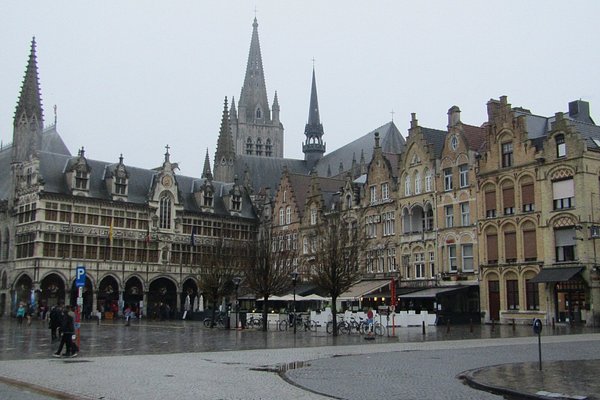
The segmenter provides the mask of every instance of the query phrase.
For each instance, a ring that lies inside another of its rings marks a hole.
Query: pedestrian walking
[[[65,306],[62,317],[62,322],[61,327],[62,337],[57,352],[52,355],[55,357],[61,357],[61,353],[63,348],[63,345],[67,347],[64,356],[69,357],[76,357],[78,354],[78,349],[73,346],[72,337],[75,331],[74,326],[74,315],[71,311],[70,306]]]
[[[126,307],[124,311],[124,315],[126,323],[125,326],[130,326],[130,320],[132,312],[132,311],[129,305],[126,305]]]
[[[19,325],[22,325],[24,317],[26,312],[25,305],[22,303],[20,303],[16,313],[17,320]]]
[[[54,341],[58,338],[57,331],[61,326],[62,322],[62,311],[59,305],[53,306],[49,314],[49,328],[51,331],[51,340]]]

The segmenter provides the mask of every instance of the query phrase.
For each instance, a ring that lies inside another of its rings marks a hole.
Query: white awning
[[[391,280],[364,280],[359,282],[354,285],[347,291],[339,296],[337,300],[357,300],[385,286],[390,284]]]

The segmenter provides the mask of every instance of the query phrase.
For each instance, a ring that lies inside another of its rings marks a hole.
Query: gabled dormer
[[[242,186],[238,182],[237,176],[234,180],[234,183],[231,189],[223,198],[224,202],[230,213],[239,215],[242,211],[243,195],[243,190]]]
[[[128,195],[128,181],[129,175],[123,161],[122,153],[119,158],[119,164],[107,166],[107,169],[105,177],[106,188],[108,193],[110,193],[113,200],[126,200]]]
[[[171,163],[170,160],[169,146],[167,144],[164,161],[162,166],[156,169],[158,173],[154,176],[149,195],[149,206],[156,211],[152,218],[153,222],[153,228],[163,231],[170,231],[179,232],[182,228],[182,221],[179,215],[183,213],[183,205],[179,195],[178,186],[175,171],[178,167],[176,163]]]
[[[91,169],[85,157],[85,151],[83,147],[78,152],[78,156],[70,160],[66,167],[65,174],[66,182],[71,194],[81,196],[88,196],[90,188],[90,179]]]
[[[23,162],[14,167],[14,170],[16,174],[16,193],[20,196],[41,191],[43,189],[44,181],[40,171],[40,159],[34,154],[32,154],[27,162]]]

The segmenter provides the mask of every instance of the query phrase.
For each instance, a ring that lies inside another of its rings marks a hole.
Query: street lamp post
[[[234,277],[232,280],[235,286],[236,304],[235,308],[236,314],[236,322],[235,326],[236,330],[238,328],[239,308],[238,291],[242,278],[238,277]]]
[[[296,333],[297,328],[296,307],[296,289],[297,279],[299,274],[297,271],[293,271],[290,275],[292,280],[293,286],[293,312],[294,336]]]

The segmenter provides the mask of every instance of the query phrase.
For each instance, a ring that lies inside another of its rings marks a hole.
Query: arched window
[[[421,192],[421,184],[420,173],[417,171],[414,176],[415,194],[420,194]]]
[[[427,192],[431,192],[432,190],[432,175],[430,171],[426,169],[425,172],[425,191]]]
[[[288,206],[286,209],[286,224],[290,224],[291,222],[291,208]]]
[[[248,136],[246,143],[246,154],[248,155],[252,155],[253,151],[253,143],[251,138],[249,137]]]
[[[407,175],[405,178],[405,196],[409,196],[411,193],[411,189],[410,176]]]
[[[272,152],[272,143],[270,138],[269,137],[266,141],[265,148],[265,154],[267,157],[271,157],[273,155]]]
[[[258,156],[262,156],[262,140],[259,138],[257,138],[256,143],[256,155]]]
[[[257,108],[255,114],[257,119],[261,119],[262,117],[262,112],[260,108]]]
[[[171,229],[172,208],[172,204],[171,199],[169,195],[163,195],[160,199],[159,213],[160,223],[160,229]]]
[[[558,156],[558,158],[567,156],[566,155],[566,147],[565,138],[563,134],[555,135],[557,158]]]

